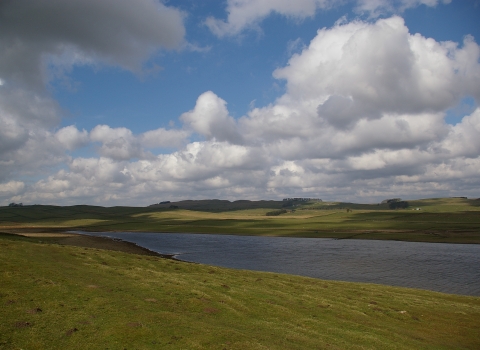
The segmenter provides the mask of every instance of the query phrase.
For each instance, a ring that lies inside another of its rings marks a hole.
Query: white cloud
[[[323,0],[298,0],[294,1],[286,0],[228,0],[226,10],[228,15],[226,20],[217,19],[213,17],[208,17],[204,24],[218,37],[232,36],[237,35],[247,29],[254,29],[259,30],[259,23],[268,16],[274,13],[299,20],[314,16],[317,10],[331,8],[345,3],[347,1]],[[371,17],[377,17],[381,15],[396,13],[400,13],[409,8],[413,8],[422,5],[433,7],[440,3],[448,4],[452,0],[401,0],[397,1],[385,0],[346,0],[356,5],[357,12],[365,13]]]
[[[101,146],[99,147],[98,152],[101,156],[110,158],[116,160],[128,160],[132,158],[141,158],[146,157],[139,141],[129,129],[121,127],[122,128],[112,128],[106,125],[97,125],[90,133],[90,139],[94,142],[100,142]]]
[[[190,181],[194,181],[205,180],[220,174],[245,170],[249,170],[262,169],[265,161],[263,154],[254,148],[237,145],[232,145],[226,142],[208,141],[204,142],[195,142],[190,144],[183,150],[167,155],[159,155],[155,163],[162,174],[169,180]]]
[[[463,118],[462,122],[452,127],[450,133],[441,146],[449,153],[450,157],[455,157],[478,158],[480,154],[480,108],[477,108],[472,114]]]
[[[438,43],[432,39],[427,39],[417,34],[411,36],[400,17],[392,17],[372,24],[357,22],[320,30],[307,49],[290,59],[288,66],[274,72],[275,77],[287,80],[288,95],[284,99],[304,100],[304,104],[316,104],[319,117],[335,127],[342,128],[350,127],[362,118],[377,119],[385,113],[407,114],[442,111],[456,103],[461,96],[468,93],[478,97],[480,92],[480,88],[477,83],[480,72],[478,62],[480,56],[478,45],[468,38],[461,49],[453,42]]]
[[[229,36],[238,34],[247,28],[256,28],[259,22],[269,15],[275,12],[285,16],[297,18],[301,19],[314,16],[317,8],[325,8],[335,1],[331,0],[299,0],[295,1],[285,0],[259,0],[255,1],[245,0],[228,0],[226,10],[228,14],[227,21],[216,19],[212,17],[207,18],[205,23],[214,34],[219,37]]]
[[[255,189],[264,184],[266,160],[261,152],[253,148],[223,142],[205,141],[190,144],[183,150],[170,154],[160,155],[154,158],[127,162],[103,157],[99,158],[77,158],[69,162],[69,170],[61,170],[46,179],[38,181],[27,193],[18,199],[26,202],[47,201],[60,201],[70,203],[84,202],[106,204],[130,203],[134,202],[148,204],[155,195],[162,196],[168,195],[194,198],[209,193],[214,195],[221,191],[226,197],[237,191],[242,195],[249,187],[255,196]]]
[[[6,183],[0,183],[0,195],[3,196],[12,196],[17,194],[24,190],[25,186],[24,182],[18,181],[10,181]]]
[[[62,128],[56,132],[55,136],[58,140],[66,149],[70,150],[74,150],[78,148],[82,147],[88,144],[89,140],[88,136],[88,132],[85,130],[80,131],[74,126],[68,126],[63,128]]]
[[[362,13],[366,13],[370,15],[370,17],[376,17],[382,14],[397,13],[405,11],[406,9],[413,8],[423,5],[431,7],[436,7],[439,3],[448,4],[452,1],[450,0],[402,0],[398,1],[384,0],[357,0],[357,11]]]
[[[196,132],[207,138],[209,140],[214,139],[220,141],[227,141],[234,144],[242,143],[242,138],[237,129],[237,127],[234,119],[230,116],[226,107],[226,102],[209,90],[198,97],[195,107],[192,111],[184,113],[180,118],[183,122],[192,128]]]
[[[116,160],[128,160],[134,158],[151,158],[154,156],[145,150],[145,148],[157,148],[161,147],[168,148],[178,148],[186,143],[186,138],[191,134],[185,130],[168,130],[161,128],[149,131],[139,135],[134,135],[131,130],[124,128],[112,128],[106,125],[97,125],[90,133],[90,139],[92,142],[101,143],[101,145],[98,149],[98,153],[102,156]]]
[[[340,22],[330,29],[320,29],[312,42],[298,54],[294,54],[286,66],[275,71],[273,76],[286,81],[286,93],[270,105],[253,109],[237,122],[229,114],[226,102],[210,91],[200,95],[193,110],[180,115],[185,128],[178,130],[155,129],[135,136],[130,129],[98,125],[89,134],[90,141],[99,143],[99,158],[79,158],[63,160],[68,167],[13,195],[3,195],[4,201],[64,203],[96,203],[104,205],[133,204],[145,205],[163,200],[194,198],[261,199],[301,196],[350,201],[375,201],[394,196],[409,198],[461,195],[480,196],[478,170],[480,166],[480,110],[476,105],[473,111],[454,126],[444,123],[446,111],[455,106],[466,96],[472,96],[477,106],[480,98],[480,57],[478,45],[470,37],[461,45],[449,42],[439,42],[409,33],[401,17],[393,17],[371,23],[356,21],[349,23]],[[50,163],[62,156],[58,149],[79,147],[85,139],[85,133],[72,126],[59,130],[56,134],[40,133],[25,142],[33,155],[41,142],[49,147]],[[179,148],[170,154],[153,155],[145,149],[172,146]],[[188,143],[193,132],[206,139]],[[36,161],[24,154],[26,161]],[[3,176],[4,184],[12,179]]]
[[[163,128],[159,128],[159,129],[148,131],[140,135],[140,141],[143,146],[149,148],[157,148],[161,147],[170,148],[176,148],[180,147],[186,143],[186,139],[191,134],[185,130],[167,130]]]
[[[88,141],[87,133],[70,126],[54,131],[60,124],[61,118],[65,113],[52,98],[46,87],[50,79],[62,78],[75,65],[113,65],[140,74],[148,73],[149,67],[143,67],[143,63],[157,50],[181,48],[184,43],[185,30],[183,13],[156,0],[141,0],[133,2],[126,0],[68,0],[20,0],[2,2],[0,15],[0,181],[31,175],[38,176],[70,158],[64,151],[84,146]],[[116,138],[101,146],[101,153],[119,159],[141,156],[141,151],[134,138]]]
[[[308,47],[291,58],[288,65],[275,71],[274,76],[287,80],[287,92],[272,105],[254,109],[239,122],[247,144],[261,141],[268,154],[280,161],[271,168],[274,174],[269,181],[270,188],[287,193],[291,191],[344,195],[353,198],[382,196],[400,189],[407,195],[417,196],[420,190],[433,194],[434,188],[425,174],[430,169],[471,169],[472,165],[460,165],[477,161],[480,153],[477,141],[480,137],[476,111],[454,127],[444,124],[445,112],[465,96],[474,96],[479,101],[479,58],[478,45],[468,36],[462,46],[449,42],[442,43],[417,35],[410,35],[401,18],[394,17],[371,24],[357,21],[320,30]],[[471,173],[462,174],[461,170],[450,171],[448,182],[437,188],[445,195],[455,194],[456,182],[464,180],[473,184]],[[417,178],[419,187],[399,185]],[[466,187],[471,191],[475,191],[475,186]]]
[[[118,66],[134,71],[140,71],[142,62],[155,50],[162,48],[177,48],[182,44],[185,31],[183,23],[183,13],[154,0],[140,0],[133,2],[126,0],[72,0],[66,1],[52,0],[18,0],[4,3],[0,15],[0,75],[6,82],[25,84],[43,89],[46,76],[45,58],[49,59],[58,66],[63,64],[67,68],[73,64],[87,64],[101,62]]]
[[[32,174],[38,175],[58,161],[65,159],[61,146],[54,139],[50,139],[51,133],[47,130],[57,124],[60,120],[60,109],[57,103],[44,95],[21,89],[1,89],[0,94],[0,182],[15,178],[21,175]]]

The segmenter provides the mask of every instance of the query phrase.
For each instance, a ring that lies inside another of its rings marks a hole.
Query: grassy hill
[[[370,239],[385,239],[432,242],[480,243],[480,200],[461,198],[441,198],[409,201],[410,206],[406,209],[390,210],[387,204],[365,204],[326,202],[294,202],[286,206],[284,201],[242,201],[232,202],[216,200],[194,201],[184,201],[146,207],[101,207],[84,205],[63,207],[38,205],[19,207],[0,207],[0,230],[7,232],[27,232],[50,231],[55,232],[68,230],[104,231],[184,232],[306,237],[320,237]],[[288,212],[275,216],[267,216],[267,213],[284,207]]]
[[[151,256],[42,243],[35,239],[0,234],[0,349],[280,349],[479,349],[478,324],[480,317],[480,298],[453,295],[410,289],[354,283],[335,282],[278,274],[226,269],[182,262]],[[78,213],[77,208],[67,208],[62,213]]]
[[[285,205],[285,202],[281,201],[260,201],[238,200],[233,202],[226,200],[212,199],[214,200],[187,200],[175,202],[161,203],[149,206],[150,208],[165,209],[169,209],[173,206],[178,208],[195,211],[218,212],[222,212],[239,210],[258,209],[278,209]]]

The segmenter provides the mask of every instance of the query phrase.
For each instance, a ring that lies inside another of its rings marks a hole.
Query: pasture
[[[7,232],[54,232],[70,230],[95,231],[176,232],[274,236],[371,239],[381,239],[432,242],[467,243],[480,243],[480,200],[460,198],[441,198],[410,201],[407,209],[390,210],[387,205],[322,202],[299,203],[289,207],[286,213],[275,216],[266,216],[273,210],[281,208],[282,202],[267,201],[255,202],[242,201],[237,205],[235,201],[229,205],[222,201],[184,201],[161,206],[141,207],[116,207],[76,206],[62,207],[38,205],[19,207],[0,207],[0,230]]]
[[[356,283],[338,282],[278,274],[227,269],[177,261],[156,256],[140,255],[100,249],[67,246],[49,243],[43,239],[1,234],[0,239],[0,349],[273,349],[479,349],[478,322],[480,318],[480,298],[445,294],[411,289]]]

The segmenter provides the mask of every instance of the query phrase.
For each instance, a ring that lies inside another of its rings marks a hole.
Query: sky
[[[412,199],[455,196],[480,197],[480,0],[157,0],[4,0],[0,2],[0,206],[11,203],[64,205],[139,206],[186,199],[277,200],[287,197],[311,197],[331,201],[375,203],[387,198]]]

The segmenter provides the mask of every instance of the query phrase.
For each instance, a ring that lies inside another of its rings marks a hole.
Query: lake
[[[314,238],[291,238],[177,233],[77,232],[85,234],[115,238],[125,240],[159,253],[173,255],[180,260],[224,267],[300,275],[322,279],[356,282],[363,282],[424,289],[447,293],[480,296],[480,245],[466,244],[428,243],[368,240],[345,240]]]

